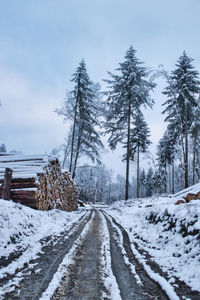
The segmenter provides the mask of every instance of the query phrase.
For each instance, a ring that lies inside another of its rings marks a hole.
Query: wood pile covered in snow
[[[173,196],[177,200],[175,204],[177,205],[185,203],[188,203],[193,200],[200,200],[200,183],[198,183],[183,190],[177,193]]]
[[[58,159],[45,155],[37,155],[27,156],[19,154],[9,155],[0,153],[0,179],[1,189],[0,187],[1,198],[4,194],[5,180],[5,170],[12,170],[12,176],[10,188],[10,199],[35,209],[46,210],[57,208],[67,211],[72,211],[76,209],[78,201],[77,188],[67,172],[63,172],[60,166]]]

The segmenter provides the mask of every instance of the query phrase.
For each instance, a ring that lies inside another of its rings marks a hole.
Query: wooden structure
[[[43,155],[27,156],[19,154],[15,154],[13,155],[0,153],[0,197],[6,200],[12,200],[35,209],[46,210],[57,208],[67,211],[71,211],[77,209],[78,203],[78,195],[77,188],[67,172],[63,172],[58,159],[47,155]]]

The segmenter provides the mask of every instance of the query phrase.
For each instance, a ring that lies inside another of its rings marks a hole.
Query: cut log
[[[11,196],[10,194],[11,199],[34,199],[32,200],[36,199],[36,192],[34,191],[26,191],[20,190],[18,191],[11,191]]]
[[[26,178],[12,178],[11,184],[12,183],[13,184],[18,183],[22,183],[31,182],[35,183],[36,179],[35,177],[28,177]],[[1,179],[0,178],[0,183],[2,183],[5,181]]]
[[[186,202],[183,200],[179,200],[174,204],[177,205],[182,204]]]
[[[68,173],[63,173],[58,159],[53,159],[48,156],[31,156],[31,157],[19,155],[18,156],[0,157],[0,172],[7,166],[12,166],[14,170],[13,173],[13,177],[11,183],[11,199],[16,202],[32,207],[43,210],[48,210],[53,208],[57,208],[68,211],[72,211],[78,208],[78,192],[76,186]],[[3,184],[2,175],[0,174],[0,184]],[[0,186],[0,194],[2,190]]]
[[[186,202],[191,202],[189,201],[193,200],[197,199],[197,195],[195,194],[189,193],[188,195],[187,193],[186,199],[185,197]]]
[[[36,183],[32,182],[25,182],[23,183],[11,183],[11,189],[16,189],[31,188],[37,188],[38,186]]]

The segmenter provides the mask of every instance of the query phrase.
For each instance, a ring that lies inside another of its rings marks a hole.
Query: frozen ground
[[[67,238],[66,232],[86,214],[86,210],[79,210],[75,212],[68,213],[57,210],[47,211],[48,212],[37,211],[32,209],[10,201],[0,200],[0,283],[0,296],[6,292],[14,290],[28,273],[33,271],[40,272],[40,267],[38,263],[34,261],[44,252],[43,248],[48,245],[53,246],[57,244],[60,238]]]
[[[168,198],[152,198],[124,201],[120,201],[109,207],[100,205],[86,208],[70,213],[54,210],[48,212],[36,211],[10,201],[0,200],[0,299],[19,299],[34,300],[81,299],[144,300],[151,299],[162,300],[167,299],[200,300],[200,244],[199,239],[200,219],[199,200],[194,200],[190,204],[174,205],[176,199]]]
[[[141,199],[135,199],[127,201],[120,201],[104,210],[110,215],[114,217],[126,230],[129,236],[131,242],[135,243],[144,255],[138,258],[141,260],[146,257],[157,263],[163,271],[167,273],[169,282],[173,285],[177,285],[174,277],[176,277],[191,287],[192,289],[200,292],[200,200],[194,200],[189,203],[178,205],[174,205],[177,199],[169,198],[158,198]]]

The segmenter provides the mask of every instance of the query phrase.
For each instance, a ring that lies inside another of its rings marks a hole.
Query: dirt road
[[[143,300],[153,299],[157,300],[174,299],[182,299],[183,294],[186,298],[195,299],[200,299],[199,295],[191,294],[191,290],[185,286],[178,294],[177,290],[171,297],[163,288],[159,283],[150,278],[143,266],[134,255],[127,233],[116,221],[99,209],[91,209],[91,212],[86,212],[84,216],[75,227],[57,238],[56,242],[51,241],[51,237],[45,241],[42,251],[35,260],[31,262],[32,265],[37,264],[39,272],[25,265],[18,273],[21,272],[25,274],[24,278],[19,285],[14,285],[12,291],[4,294],[1,299],[25,299],[30,300],[42,299],[63,300],[67,299],[72,300],[106,299]],[[16,274],[5,276],[0,283],[0,288],[5,287],[8,282],[17,278],[17,272]],[[155,272],[160,273],[164,281],[164,275],[155,263],[150,264]],[[20,252],[12,255],[8,264],[12,262],[15,258],[20,256]]]

